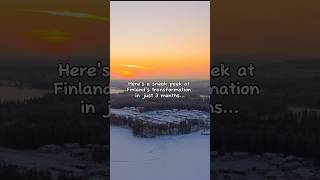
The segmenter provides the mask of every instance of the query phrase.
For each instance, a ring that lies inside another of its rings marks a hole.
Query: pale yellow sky
[[[159,2],[148,2],[136,1],[132,2],[118,1],[113,1],[111,4],[110,34],[111,54],[111,79],[118,79],[126,78],[145,79],[209,79],[210,59],[210,1],[193,2],[187,1],[181,1],[171,2],[167,1]],[[124,66],[122,65],[132,65],[141,66],[141,68]]]

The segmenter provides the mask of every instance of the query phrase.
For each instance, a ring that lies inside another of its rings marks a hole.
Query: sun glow
[[[122,71],[120,74],[122,75],[122,77],[126,78],[130,78],[134,75],[133,74],[131,71],[127,70],[124,70],[126,71]]]

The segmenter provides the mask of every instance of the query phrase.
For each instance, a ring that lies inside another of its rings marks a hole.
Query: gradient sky
[[[296,57],[308,58],[309,57],[320,57],[320,0],[229,0],[222,0],[220,1],[215,1],[214,7],[212,11],[212,19],[211,23],[212,33],[212,47],[214,47],[214,56],[229,56],[244,55],[251,56],[267,54],[275,54]]]
[[[69,0],[65,1],[47,0],[30,0],[26,1],[16,0],[6,0],[1,2],[0,11],[0,51],[2,59],[14,59],[25,60],[31,58],[51,58],[61,61],[61,57],[88,57],[92,58],[107,57],[106,49],[109,47],[109,36],[108,2],[97,0]]]
[[[110,14],[111,18],[110,20],[111,66],[111,78],[114,79],[182,79],[209,79],[210,59],[210,1],[193,2],[183,1],[170,2],[168,1],[161,2],[141,1],[128,2],[122,1],[113,1],[111,4]]]

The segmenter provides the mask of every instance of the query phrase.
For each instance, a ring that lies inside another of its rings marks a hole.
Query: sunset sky
[[[293,58],[301,58],[320,57],[320,0],[308,0],[306,1],[300,0],[221,0],[215,2],[212,12],[211,24],[212,34],[212,47],[214,50],[214,56],[223,56],[225,57],[241,55],[255,57],[258,55],[271,55],[273,54],[289,56]]]
[[[116,1],[111,2],[110,17],[111,15],[110,24],[111,62],[111,79],[209,79],[210,59],[210,1],[193,2],[181,1],[171,2],[167,1],[161,2],[150,2],[136,1],[134,2]]]
[[[65,1],[47,0],[30,0],[26,1],[14,0],[6,0],[1,2],[0,11],[0,40],[0,51],[2,59],[24,60],[38,58],[43,60],[54,59],[61,62],[61,57],[85,57],[96,58],[107,57],[106,49],[109,47],[109,32],[108,2],[97,0],[69,0]]]
[[[201,78],[208,77],[209,55],[208,37],[210,36],[209,17],[209,2],[112,2],[111,17],[111,48],[112,72],[113,78],[133,77],[140,78],[144,77],[159,78],[165,76],[174,76]],[[69,0],[65,1],[47,0],[30,0],[26,1],[14,0],[6,0],[1,3],[0,10],[0,51],[2,59],[18,60],[26,60],[31,58],[54,59],[61,62],[61,57],[88,57],[96,59],[102,56],[108,57],[107,50],[109,46],[109,31],[108,2],[99,0]],[[320,20],[320,0],[243,0],[239,1],[223,0],[215,1],[211,21],[213,56],[233,56],[242,55],[253,56],[257,54],[278,54],[296,57],[320,57]],[[130,67],[122,65],[137,65]]]

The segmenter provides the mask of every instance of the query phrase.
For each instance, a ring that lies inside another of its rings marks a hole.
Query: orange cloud
[[[136,65],[126,64],[122,64],[122,66],[133,68],[143,68],[141,69],[147,68],[147,67]]]
[[[92,14],[85,13],[81,12],[77,12],[63,11],[59,11],[41,10],[32,10],[29,12],[44,14],[55,16],[69,17],[80,18],[93,20],[100,21],[108,21],[109,19],[108,17],[100,16]]]
[[[70,34],[66,32],[62,31],[52,30],[54,31],[40,31],[34,32],[34,36],[38,39],[51,42],[62,42],[70,39]]]

